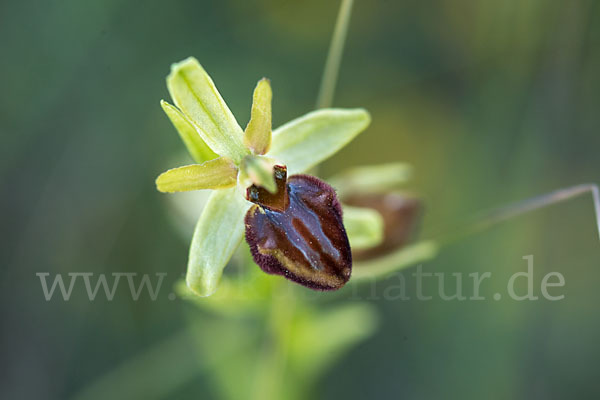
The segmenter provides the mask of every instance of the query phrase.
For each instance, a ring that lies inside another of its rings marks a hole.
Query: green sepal
[[[171,72],[167,78],[167,86],[175,104],[195,127],[206,144],[216,153],[232,159],[237,165],[245,155],[250,153],[243,143],[243,132],[232,113],[219,93],[211,78],[195,58],[191,57],[178,63],[172,65]]]
[[[273,131],[272,144],[268,155],[280,161],[287,166],[289,175],[304,172],[333,155],[346,145],[368,126],[370,122],[369,113],[363,109],[324,109],[311,112],[284,125]]]
[[[210,296],[216,291],[224,268],[242,240],[244,233],[244,217],[251,204],[245,200],[238,192],[236,187],[228,189],[214,191],[211,195],[196,226],[191,243],[186,278],[187,286],[195,293],[200,296]]]

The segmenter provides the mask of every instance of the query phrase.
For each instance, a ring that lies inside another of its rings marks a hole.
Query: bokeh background
[[[164,288],[157,301],[132,301],[124,284],[117,290],[114,301],[88,301],[84,291],[76,288],[71,301],[45,301],[36,272],[64,273],[169,272],[162,285],[169,289],[185,271],[188,241],[176,228],[167,198],[154,190],[154,177],[174,164],[184,148],[158,103],[168,96],[164,79],[171,63],[192,55],[202,62],[243,127],[248,120],[253,86],[262,75],[272,79],[275,126],[313,109],[339,2],[315,0],[126,1],[122,0],[8,1],[0,2],[0,78],[3,94],[0,98],[1,278],[0,397],[7,399],[64,399],[80,394],[107,374],[119,377],[119,368],[138,356],[139,376],[105,390],[107,399],[156,381],[164,382],[164,389],[147,394],[145,398],[216,398],[214,381],[191,352],[171,353],[159,377],[146,375],[143,366],[156,362],[151,349],[168,347],[187,324],[188,303],[168,300]],[[356,0],[335,101],[337,107],[366,107],[373,116],[372,127],[320,169],[325,176],[352,165],[406,160],[417,172],[409,188],[423,197],[427,205],[422,234],[459,222],[476,212],[579,183],[600,181],[600,112],[600,3],[596,1],[493,0],[473,1]],[[450,246],[423,268],[430,272],[493,272],[484,296],[504,291],[509,275],[525,269],[524,255],[534,255],[536,295],[543,275],[556,270],[565,276],[564,301],[511,301],[389,301],[378,296],[392,281],[379,282],[375,295],[365,290],[363,298],[378,308],[381,324],[376,334],[350,351],[318,383],[317,398],[368,398],[598,398],[600,249],[589,196],[523,216]]]

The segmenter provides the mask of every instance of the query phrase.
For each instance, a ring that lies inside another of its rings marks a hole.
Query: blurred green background
[[[323,65],[339,2],[318,0],[122,1],[114,0],[4,1],[0,5],[0,72],[3,94],[0,98],[1,276],[0,397],[7,399],[68,399],[119,365],[178,334],[186,325],[190,304],[165,296],[185,270],[189,240],[178,233],[167,198],[155,190],[154,179],[161,171],[174,166],[183,146],[158,103],[168,96],[164,79],[171,64],[193,54],[205,66],[242,126],[248,122],[253,85],[264,75],[271,79],[274,92],[274,122],[276,126],[313,109]],[[416,176],[409,188],[427,201],[423,234],[461,221],[475,212],[579,183],[599,181],[600,113],[600,3],[596,1],[492,0],[474,1],[356,0],[335,101],[336,107],[366,107],[374,117],[370,129],[322,167],[324,177],[352,165],[405,160],[415,166]],[[380,296],[393,279],[358,293],[381,311],[378,333],[345,355],[317,384],[318,398],[499,398],[598,398],[600,249],[590,199],[586,197],[520,217],[445,249],[437,259],[424,265],[426,272],[493,272],[484,295],[504,291],[509,275],[525,269],[524,255],[534,255],[536,292],[544,273],[560,271],[566,279],[563,301],[424,301],[389,301]],[[159,299],[132,301],[124,283],[111,303],[102,297],[90,303],[81,288],[75,289],[71,301],[45,301],[36,272],[65,273],[168,272]],[[141,373],[127,385],[146,385],[160,378],[169,390],[154,393],[159,398],[212,398],[217,395],[210,374],[195,369],[194,354],[172,354],[161,378]],[[435,281],[425,290],[436,291]]]

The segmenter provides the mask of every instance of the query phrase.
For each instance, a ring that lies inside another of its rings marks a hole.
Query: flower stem
[[[587,193],[592,193],[598,232],[600,239],[600,192],[598,186],[594,184],[581,184],[572,187],[560,189],[550,193],[532,198],[503,207],[483,214],[472,219],[472,221],[462,228],[456,229],[453,233],[440,236],[438,243],[442,245],[450,244],[462,238],[489,228],[494,225],[517,216],[527,213],[531,211],[568,200]]]
[[[600,190],[596,184],[583,184],[557,190],[553,192],[519,202],[481,214],[473,218],[467,223],[441,234],[434,235],[429,239],[418,242],[391,254],[383,256],[375,260],[354,264],[353,282],[366,282],[386,276],[405,268],[433,259],[437,254],[440,248],[450,245],[468,236],[489,228],[499,223],[534,210],[568,200],[587,193],[592,193],[598,232],[600,239]]]
[[[342,0],[339,11],[334,30],[327,57],[316,104],[316,108],[324,108],[331,107],[332,104],[341,62],[353,4],[353,0]]]
[[[263,346],[256,364],[256,376],[253,399],[259,400],[268,399],[282,399],[285,386],[288,351],[291,332],[291,323],[294,317],[296,300],[293,294],[289,292],[289,286],[278,283],[271,302],[271,306],[266,315],[265,324],[266,331]]]

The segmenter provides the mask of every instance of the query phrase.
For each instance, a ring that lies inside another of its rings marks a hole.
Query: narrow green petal
[[[218,157],[203,140],[198,131],[188,119],[177,108],[165,101],[161,99],[161,106],[178,132],[181,138],[193,159],[198,163],[202,163],[214,159]]]
[[[248,152],[243,143],[243,132],[232,113],[222,98],[210,77],[195,58],[189,58],[181,62],[174,64],[167,79],[167,86],[176,106],[183,112],[194,125],[207,145],[217,154],[231,158],[237,165]]]
[[[352,249],[363,249],[376,246],[382,242],[383,238],[383,234],[384,224],[382,216],[378,212],[373,209],[367,208],[354,207],[343,205],[343,218],[344,224]]]
[[[411,178],[413,169],[409,164],[401,163],[388,163],[377,165],[356,167],[348,169],[326,180],[337,190],[339,196],[353,193],[384,192],[392,190],[405,183]]]
[[[228,159],[222,157],[204,163],[185,166],[169,170],[161,174],[156,180],[157,189],[162,192],[176,192],[205,189],[220,189],[232,187],[236,184],[237,174],[237,170],[234,164]]]
[[[186,279],[187,286],[199,296],[209,296],[215,292],[224,268],[241,241],[244,233],[244,217],[250,205],[235,188],[214,191],[208,201],[198,222],[191,242]]]
[[[272,102],[272,92],[269,80],[263,77],[258,83],[254,91],[253,98],[253,102],[251,112],[251,118],[246,128],[244,138],[244,143],[254,154],[261,155],[267,152],[271,144],[272,116],[271,104]]]
[[[369,125],[370,121],[369,113],[363,109],[324,109],[309,113],[282,126],[274,131],[271,149],[268,154],[287,165],[289,174],[304,172],[319,163],[330,157],[346,145]]]

